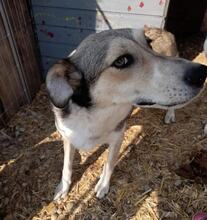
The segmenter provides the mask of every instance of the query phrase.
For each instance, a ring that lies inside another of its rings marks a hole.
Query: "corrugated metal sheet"
[[[126,27],[131,28],[139,28],[146,24],[163,28],[165,15],[167,10],[169,0],[93,0],[58,0],[60,1],[52,0],[32,0],[32,5],[31,5],[36,26],[36,29],[39,42],[44,70],[46,71],[51,64],[58,58],[67,56],[80,42],[82,40],[91,33],[97,32],[111,28],[122,28]]]

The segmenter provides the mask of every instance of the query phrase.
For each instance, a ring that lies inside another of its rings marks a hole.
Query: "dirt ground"
[[[55,129],[53,116],[43,84],[41,91],[37,95],[32,104],[24,107],[13,117],[6,128],[0,130],[0,219],[10,220],[21,219],[49,219],[53,220],[58,219],[121,219],[153,220],[164,219],[183,220],[191,219],[192,215],[199,211],[207,211],[207,185],[178,176],[175,171],[180,166],[189,162],[194,154],[201,149],[207,149],[207,137],[203,133],[204,124],[207,123],[207,88],[200,97],[188,106],[176,111],[176,123],[165,125],[163,121],[165,111],[156,109],[135,109],[127,122],[127,128],[118,163],[112,177],[110,191],[104,199],[97,199],[94,194],[94,187],[97,182],[107,154],[107,148],[103,146],[95,149],[90,152],[76,152],[73,168],[72,186],[67,198],[63,201],[56,202],[52,201],[54,190],[60,180],[63,161],[63,152],[61,139]],[[202,50],[203,36],[194,36],[188,39],[180,40],[178,46],[181,56],[193,60]],[[207,62],[201,53],[197,58],[198,62],[207,63]]]

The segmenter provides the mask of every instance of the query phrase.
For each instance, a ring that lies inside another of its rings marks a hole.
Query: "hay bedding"
[[[0,219],[10,220],[17,219],[53,219],[136,219],[143,220],[154,219],[190,219],[193,214],[198,211],[207,211],[207,187],[202,181],[198,183],[192,179],[184,178],[177,175],[176,171],[189,164],[199,150],[207,148],[207,138],[203,133],[203,127],[207,120],[207,91],[198,99],[188,106],[180,110],[176,111],[177,123],[169,125],[163,124],[164,111],[155,109],[135,109],[127,123],[127,129],[121,151],[119,161],[111,179],[111,186],[109,194],[103,199],[99,200],[95,198],[94,187],[97,181],[107,154],[107,148],[103,147],[92,150],[94,151],[76,153],[73,168],[73,177],[72,186],[67,198],[60,202],[51,202],[54,190],[60,180],[63,160],[63,152],[59,134],[55,130],[53,118],[45,91],[44,86],[31,105],[23,107],[13,118],[7,127],[1,130],[0,135],[1,146],[0,159]],[[194,44],[193,53],[200,50],[203,39],[197,36],[187,41],[189,45]],[[179,47],[184,51],[188,51],[185,41],[181,41]],[[201,53],[198,62],[207,62]]]

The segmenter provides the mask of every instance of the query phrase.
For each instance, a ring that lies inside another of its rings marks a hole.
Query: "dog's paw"
[[[71,183],[61,181],[58,185],[55,190],[55,192],[53,200],[56,200],[60,198],[65,198],[69,190],[70,184]]]
[[[166,124],[174,123],[176,121],[175,114],[174,110],[171,109],[167,111],[165,116],[164,121]]]
[[[101,177],[100,179],[96,185],[95,187],[96,197],[98,198],[102,198],[108,193],[109,189],[109,183],[105,183],[102,179]]]

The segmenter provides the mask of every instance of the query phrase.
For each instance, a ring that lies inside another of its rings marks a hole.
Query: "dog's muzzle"
[[[185,70],[183,71],[181,80],[185,89],[188,88],[187,90],[189,90],[188,98],[184,97],[176,100],[168,101],[163,101],[158,99],[155,101],[156,99],[144,98],[140,98],[136,100],[133,104],[136,106],[141,107],[157,107],[164,108],[175,107],[179,106],[184,105],[190,101],[193,98],[199,94],[203,87],[207,76],[207,66],[199,64],[191,63],[192,64],[186,63],[188,64],[184,66]],[[176,83],[175,86],[176,88]]]

